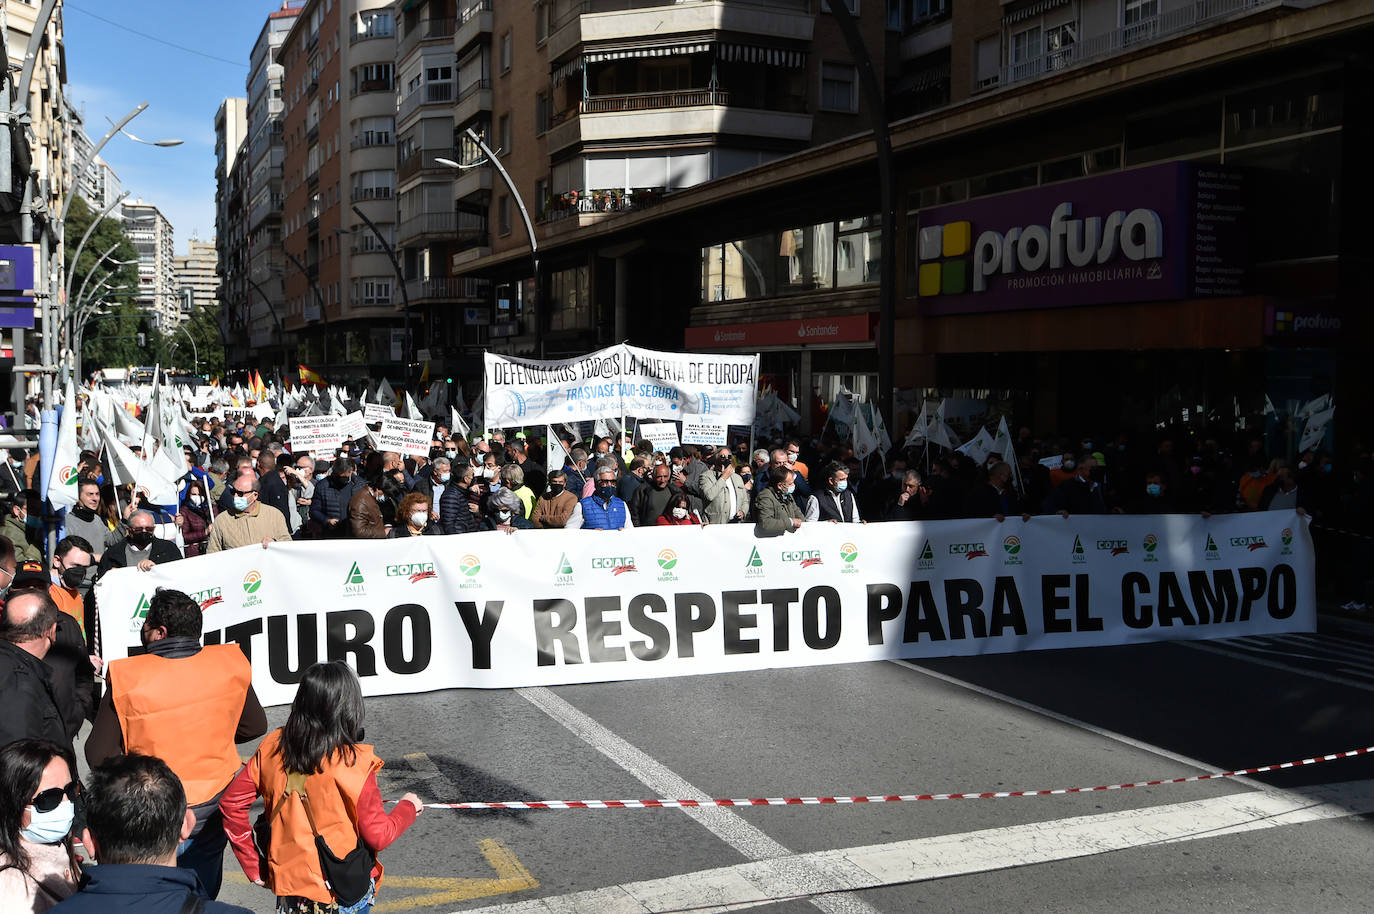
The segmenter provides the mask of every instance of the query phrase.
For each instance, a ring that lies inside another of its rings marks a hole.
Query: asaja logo
[[[258,571],[252,570],[245,575],[242,582],[243,591],[248,594],[256,594],[261,587],[262,583],[262,576]]]
[[[571,586],[574,582],[574,573],[572,565],[565,553],[561,553],[559,560],[554,573],[554,582],[555,586]]]
[[[1145,536],[1143,542],[1143,546],[1146,562],[1156,562],[1159,560],[1157,554],[1158,542],[1158,538],[1155,534],[1151,533]]]
[[[678,555],[674,550],[665,548],[656,555],[656,562],[660,570],[657,580],[661,582],[677,581],[677,577],[673,572],[678,563]]]
[[[926,540],[918,556],[918,567],[923,570],[930,570],[934,568],[935,564],[934,554],[929,540]]]
[[[823,564],[822,556],[820,550],[790,550],[781,552],[780,559],[784,562],[795,562],[800,564],[802,568]]]
[[[1073,563],[1082,564],[1086,563],[1086,556],[1084,548],[1078,535],[1075,536],[1071,552],[1071,560]]]
[[[138,631],[142,626],[142,622],[146,617],[150,606],[150,602],[146,594],[140,596],[130,620],[130,631]]]
[[[560,557],[559,564],[555,574],[559,575],[573,575],[573,568],[564,552]]]
[[[591,561],[592,570],[611,570],[613,575],[617,576],[625,573],[637,571],[634,556],[611,556],[607,557],[594,557]]]
[[[841,558],[846,564],[851,564],[858,559],[858,549],[856,545],[849,542],[841,544],[840,551]]]
[[[1292,550],[1293,532],[1291,528],[1284,528],[1281,532],[1280,538],[1282,547],[1281,554],[1291,554]]]
[[[1022,547],[1022,542],[1019,537],[1012,535],[1005,537],[1002,545],[1004,552],[1004,565],[1019,565],[1023,563],[1020,554]]]
[[[979,557],[986,557],[988,554],[983,543],[979,542],[961,543],[951,544],[948,548],[949,554],[954,555],[964,555],[967,561]]]
[[[1123,539],[1104,539],[1096,541],[1096,547],[1098,551],[1108,551],[1113,556],[1128,554],[1129,550],[1127,541]]]
[[[1220,557],[1219,549],[1210,533],[1207,534],[1204,549],[1204,560],[1219,561]]]
[[[764,577],[764,563],[757,547],[751,547],[751,551],[746,562],[745,577]]]
[[[437,569],[433,563],[411,563],[407,564],[388,565],[385,572],[387,577],[408,577],[413,584],[428,579],[437,579]],[[465,560],[472,556],[465,556]]]
[[[1257,536],[1235,537],[1230,538],[1230,545],[1237,548],[1244,547],[1249,551],[1253,552],[1259,549],[1267,548],[1267,543],[1262,535],[1255,535]]]
[[[344,595],[360,595],[366,592],[363,574],[358,563],[354,560],[346,577],[344,588]]]

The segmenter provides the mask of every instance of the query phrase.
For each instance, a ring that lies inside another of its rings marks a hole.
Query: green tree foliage
[[[101,220],[86,242],[73,272],[71,313],[78,321],[88,307],[95,306],[85,327],[83,346],[83,372],[88,373],[97,368],[146,364],[148,346],[140,347],[135,336],[151,329],[145,315],[131,303],[138,285],[137,252],[117,219],[107,217]],[[65,226],[67,270],[71,270],[70,259],[97,214],[80,196],[73,198]],[[113,247],[109,260],[100,262],[103,255]],[[127,290],[113,293],[108,290],[123,286]],[[152,333],[144,338],[149,342],[158,334]],[[122,261],[128,265],[118,266],[111,261]],[[100,283],[114,273],[106,284]]]
[[[194,369],[197,354],[200,373],[209,378],[224,376],[225,348],[220,330],[218,309],[211,307],[197,307],[174,333],[165,338],[165,344],[171,352],[171,358],[178,367]],[[194,341],[194,351],[188,337]]]

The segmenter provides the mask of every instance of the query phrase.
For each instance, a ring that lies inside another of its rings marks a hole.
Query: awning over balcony
[[[582,71],[587,64],[624,59],[678,56],[715,52],[721,61],[760,63],[799,70],[807,65],[807,51],[725,42],[696,42],[652,45],[641,42],[629,47],[597,48],[567,62],[554,70],[552,79],[555,86],[561,84],[573,74]]]
[[[1058,7],[1068,5],[1071,0],[1038,0],[1005,12],[1003,19],[1004,23],[1009,24],[1021,21]]]

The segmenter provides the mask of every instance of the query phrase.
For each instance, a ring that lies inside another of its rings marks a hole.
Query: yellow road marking
[[[380,914],[413,910],[437,905],[471,900],[538,888],[540,883],[506,846],[498,839],[484,839],[478,842],[478,848],[496,875],[485,878],[459,877],[420,877],[386,876],[383,888],[419,890],[423,893],[378,903],[373,910]],[[225,883],[248,884],[242,872],[226,872],[224,878]]]

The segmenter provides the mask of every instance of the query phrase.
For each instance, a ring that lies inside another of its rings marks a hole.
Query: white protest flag
[[[904,448],[925,442],[927,433],[928,419],[925,405],[923,400],[922,406],[903,445]]]
[[[977,435],[968,442],[955,449],[958,452],[970,457],[974,462],[980,465],[986,461],[988,455],[995,450],[995,439],[990,435],[985,427],[980,427]]]
[[[1323,442],[1327,428],[1334,417],[1334,406],[1309,416],[1304,427],[1299,444],[1298,451],[1304,451],[1319,447]]]
[[[608,426],[606,420],[599,418],[595,420],[593,434],[598,439],[610,437],[610,431]]]
[[[168,443],[159,447],[149,462],[150,466],[162,476],[176,483],[188,472],[185,462],[184,452]]]
[[[398,405],[399,399],[389,383],[384,377],[380,382],[375,392],[374,397],[375,402],[394,407]]]
[[[114,480],[118,484],[133,484],[135,491],[144,490],[148,501],[154,504],[171,505],[177,503],[177,488],[174,481],[163,478],[162,474],[135,454],[115,436],[103,430],[106,446],[106,453]]]
[[[455,435],[459,435],[465,438],[469,435],[469,428],[462,418],[458,410],[450,407],[451,421],[451,434]]]
[[[289,422],[289,412],[287,406],[283,403],[277,414],[273,424],[276,435],[282,435]]]
[[[450,404],[460,412],[467,411],[467,406],[461,383],[453,385],[457,400]]]
[[[999,455],[1003,461],[1009,464],[1012,470],[1015,483],[1020,490],[1021,486],[1021,474],[1018,460],[1006,418],[1004,415],[1000,420],[993,451]]]
[[[852,424],[855,407],[852,393],[843,387],[840,387],[835,400],[830,406],[828,417],[829,421],[840,426],[848,426]]]
[[[1306,403],[1295,412],[1294,418],[1300,420],[1309,419],[1317,414],[1330,408],[1331,406],[1331,398],[1329,394],[1325,394]]]
[[[1263,415],[1276,415],[1277,411],[1274,406],[1268,394],[1264,394],[1264,404]]]
[[[549,425],[546,428],[546,466],[549,472],[562,469],[569,461],[568,455],[553,426]]]
[[[946,401],[942,400],[930,422],[926,435],[929,442],[951,450],[955,449],[959,443],[959,438],[944,421],[944,413]]]
[[[77,419],[77,399],[73,383],[69,380],[66,386],[65,400],[59,427],[53,472],[50,476],[47,498],[55,509],[74,506],[77,502],[77,467],[79,460],[76,431]]]
[[[486,432],[485,417],[484,392],[479,394],[472,407],[472,424],[474,428],[482,428],[484,433]]]
[[[124,407],[117,405],[113,412],[114,426],[114,433],[110,437],[117,437],[128,445],[141,444],[144,438],[145,430],[143,423],[134,418]]]
[[[148,404],[144,416],[144,433],[140,446],[144,455],[148,455],[150,451],[149,445],[150,437],[155,444],[161,442],[163,437],[161,398],[159,379],[160,371],[155,368],[151,390],[148,396]]]
[[[854,454],[860,461],[864,461],[877,450],[879,443],[869,426],[864,416],[864,411],[861,407],[852,410],[852,433]]]
[[[892,442],[885,425],[885,421],[877,404],[870,405],[871,413],[871,427],[878,442],[882,454],[886,455],[892,448]]]
[[[348,414],[341,397],[331,396],[328,415],[345,416]]]

